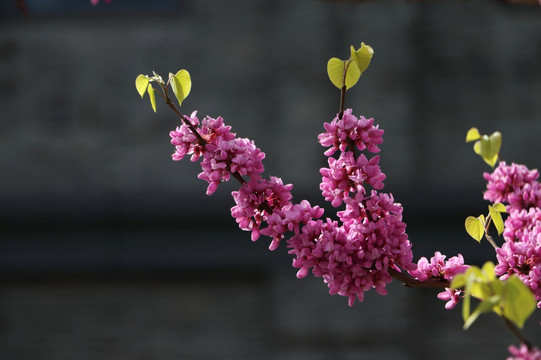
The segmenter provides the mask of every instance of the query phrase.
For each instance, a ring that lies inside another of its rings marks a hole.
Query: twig
[[[425,281],[421,281],[414,278],[404,273],[398,271],[392,268],[388,268],[389,274],[394,278],[402,282],[403,286],[409,287],[424,288],[446,288],[450,287],[450,281],[443,279],[432,279]]]

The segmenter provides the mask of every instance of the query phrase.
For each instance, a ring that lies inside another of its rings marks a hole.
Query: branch
[[[389,274],[394,278],[402,282],[403,286],[409,287],[426,288],[446,288],[450,287],[450,281],[443,279],[432,279],[425,281],[421,281],[414,278],[404,273],[398,271],[392,268],[388,268]]]

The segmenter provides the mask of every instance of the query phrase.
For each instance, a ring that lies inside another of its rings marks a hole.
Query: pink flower
[[[291,185],[284,185],[280,178],[261,179],[263,154],[250,140],[236,138],[220,117],[215,119],[207,117],[200,122],[195,112],[186,121],[198,130],[199,137],[192,133],[191,127],[184,124],[170,133],[172,144],[176,146],[173,160],[179,160],[190,154],[192,161],[201,160],[202,172],[197,176],[208,182],[207,194],[213,193],[221,182],[228,180],[233,173],[250,178],[237,191],[232,192],[236,205],[230,211],[241,229],[252,232],[251,237],[254,242],[262,235],[271,236],[270,250],[275,250],[288,233],[292,235],[287,241],[289,252],[294,256],[293,266],[299,269],[296,275],[300,278],[305,277],[311,271],[314,276],[323,278],[329,289],[329,293],[347,296],[350,307],[357,300],[362,301],[367,290],[374,289],[381,294],[387,294],[386,284],[392,281],[388,269],[412,271],[417,268],[412,262],[411,244],[405,231],[406,225],[402,220],[402,206],[394,201],[392,195],[378,192],[383,189],[385,176],[379,166],[379,155],[369,159],[363,154],[355,156],[352,147],[378,153],[384,131],[373,125],[373,119],[356,118],[348,108],[342,119],[336,119],[325,125],[327,132],[318,136],[322,145],[331,147],[325,153],[329,156],[337,150],[341,152],[340,157],[328,159],[329,168],[321,169],[322,181],[320,187],[325,198],[335,206],[345,203],[345,210],[338,212],[340,221],[321,220],[323,209],[304,200],[297,204],[291,202]],[[367,184],[373,189],[367,197]]]
[[[355,146],[360,150],[369,149],[367,150],[375,154],[381,150],[377,147],[383,142],[382,136],[384,131],[373,125],[374,119],[367,119],[363,117],[358,118],[353,115],[351,109],[345,110],[341,120],[336,116],[332,122],[323,124],[326,132],[319,135],[319,141],[323,147],[330,147],[324,154],[330,157],[336,150],[345,151],[349,145]]]
[[[513,163],[509,166],[502,160],[492,174],[488,173],[484,173],[484,178],[488,181],[487,190],[484,194],[484,199],[495,202],[509,203],[512,208],[522,209],[526,209],[532,206],[541,206],[541,189],[537,181],[539,174],[537,170],[529,170],[526,166]]]
[[[230,127],[225,125],[221,116],[216,119],[206,116],[200,124],[195,111],[187,120],[196,128],[202,138],[203,142],[193,133],[189,126],[183,124],[174,131],[170,131],[171,142],[176,148],[172,158],[176,161],[183,159],[187,154],[191,154],[191,161],[199,161],[202,156],[201,165],[202,171],[197,177],[208,182],[207,195],[214,193],[221,182],[229,180],[232,173],[237,173],[241,176],[248,176],[252,179],[258,179],[264,170],[262,161],[266,155],[249,139],[236,138]]]
[[[446,256],[441,254],[440,252],[436,252],[429,262],[426,257],[421,257],[418,262],[416,269],[409,271],[409,274],[421,281],[426,281],[432,279],[436,279],[452,281],[454,276],[467,270],[469,266],[464,264],[464,260],[461,254],[459,254],[445,261]],[[449,310],[453,308],[458,302],[461,297],[462,291],[449,288],[446,288],[445,291],[439,293],[437,296],[439,300],[447,301],[445,308]]]
[[[512,357],[508,357],[507,360],[541,360],[541,350],[536,347],[529,349],[523,342],[520,347],[516,347],[512,344],[508,349]]]
[[[415,266],[412,262],[411,245],[405,232],[406,225],[401,221],[402,207],[393,202],[393,198],[387,194],[379,194],[374,190],[365,207],[349,197],[347,207],[351,207],[355,204],[357,210],[362,208],[362,211],[346,210],[340,215],[345,225],[340,227],[338,222],[329,220],[324,221],[311,221],[292,237],[288,242],[290,249],[289,253],[295,256],[293,266],[300,269],[297,276],[302,277],[307,275],[311,269],[314,276],[323,278],[329,289],[330,294],[337,294],[348,297],[350,307],[357,299],[362,302],[365,292],[373,288],[379,293],[385,295],[387,292],[385,287],[392,279],[388,272],[388,268],[412,270]]]
[[[333,206],[337,207],[352,193],[358,192],[364,195],[366,192],[364,185],[369,183],[374,189],[381,190],[384,186],[383,181],[386,175],[381,172],[379,165],[379,156],[375,156],[369,161],[363,153],[355,159],[352,152],[347,151],[341,154],[341,156],[337,159],[330,157],[328,158],[329,168],[321,168],[320,172],[322,176],[322,180],[320,188],[326,201],[330,201]]]
[[[538,302],[537,306],[541,309],[541,209],[537,208],[530,208],[528,211],[524,210],[512,210],[505,223],[506,227],[504,234],[506,241],[497,251],[498,264],[495,268],[495,273],[503,280],[514,274],[518,276],[524,284],[530,288],[535,297]]]
[[[458,255],[451,258],[447,261],[445,261],[446,256],[437,251],[429,262],[426,257],[421,257],[418,262],[417,267],[415,270],[408,272],[420,281],[425,281],[429,279],[444,279],[450,281],[453,279],[456,274],[462,273],[470,267],[464,264],[464,260],[461,254]]]
[[[462,296],[462,291],[456,289],[446,288],[445,287],[445,291],[438,293],[437,297],[441,300],[446,301],[445,307],[448,311],[449,310],[453,309],[459,301]]]
[[[284,185],[281,179],[272,176],[270,180],[251,180],[243,185],[238,191],[231,192],[237,205],[231,208],[231,213],[242,230],[248,231],[252,231],[252,240],[255,241],[260,237],[260,227],[263,221],[267,221],[269,216],[278,210],[289,204],[292,197],[291,192],[292,184]]]
[[[303,200],[300,204],[288,204],[279,209],[275,210],[267,219],[268,226],[260,231],[261,234],[271,237],[273,239],[269,248],[271,250],[276,249],[279,243],[283,238],[286,232],[292,232],[296,235],[299,235],[301,226],[307,224],[314,219],[320,218],[323,214],[324,210],[318,206],[312,207],[307,200]]]

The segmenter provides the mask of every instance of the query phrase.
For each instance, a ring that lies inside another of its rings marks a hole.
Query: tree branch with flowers
[[[364,299],[365,292],[375,289],[380,295],[387,295],[386,285],[395,279],[409,287],[431,287],[443,289],[436,297],[446,302],[445,309],[452,309],[461,301],[465,329],[469,328],[482,313],[493,312],[500,316],[507,327],[517,338],[521,345],[509,347],[511,359],[541,359],[541,351],[525,338],[520,329],[534,310],[541,307],[541,186],[538,181],[539,173],[517,164],[508,165],[500,159],[501,134],[481,135],[475,127],[467,133],[466,141],[474,141],[474,150],[491,167],[498,165],[493,172],[483,174],[488,183],[483,197],[491,202],[488,214],[466,218],[466,231],[479,242],[484,236],[495,248],[498,265],[488,262],[481,267],[466,265],[461,253],[449,258],[437,251],[431,258],[421,257],[415,264],[411,243],[402,218],[403,206],[388,192],[384,192],[385,173],[381,169],[379,163],[384,131],[370,118],[355,115],[352,109],[345,107],[346,94],[358,81],[371,62],[374,50],[363,43],[357,50],[352,45],[348,60],[332,58],[326,63],[329,80],[340,90],[340,108],[333,120],[323,124],[324,130],[318,137],[329,165],[319,170],[322,179],[320,187],[323,198],[337,209],[337,218],[324,217],[324,209],[305,200],[293,202],[292,185],[275,176],[263,177],[265,154],[249,139],[237,137],[221,117],[213,118],[209,116],[199,119],[196,110],[188,117],[174,104],[171,90],[180,107],[191,90],[191,77],[187,70],[170,73],[166,81],[158,74],[137,76],[135,86],[142,99],[147,93],[155,113],[157,93],[178,116],[182,123],[169,134],[175,150],[171,158],[177,162],[189,155],[191,162],[200,162],[201,170],[197,177],[207,182],[207,195],[212,195],[222,182],[235,178],[241,187],[231,193],[235,203],[230,210],[240,229],[251,232],[251,241],[258,241],[262,235],[270,239],[269,250],[275,250],[284,242],[300,280],[309,275],[322,278],[330,293],[347,297],[349,306]],[[499,247],[488,233],[492,224],[503,238]],[[472,308],[472,298],[476,299],[477,305]]]

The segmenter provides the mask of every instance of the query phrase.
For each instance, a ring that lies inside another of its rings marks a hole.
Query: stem
[[[529,350],[533,349],[532,348],[532,345],[522,334],[516,326],[516,325],[504,316],[502,315],[501,317],[505,324],[508,328],[517,338],[520,342],[526,345]]]
[[[188,118],[180,112],[172,102],[170,98],[169,99],[166,94],[165,100],[167,104],[181,119],[185,125],[186,124],[189,127],[192,132],[197,138],[200,145],[203,146],[207,144],[207,141],[202,137],[192,123],[186,119]]]
[[[485,237],[489,243],[493,246],[495,250],[499,248],[498,247],[491,236],[487,233],[486,232]]]
[[[427,288],[427,287],[434,288],[446,288],[450,287],[450,281],[443,279],[435,279],[431,280],[423,281],[418,280],[404,273],[398,271],[392,268],[388,268],[389,274],[394,278],[402,282],[404,286],[408,287]]]
[[[343,116],[344,110],[345,99],[346,89],[345,83],[344,81],[344,85],[341,89],[340,106],[340,111],[338,115],[338,119],[341,120]]]
[[[487,217],[487,219],[485,229],[485,237],[490,244],[495,248],[493,249],[497,249],[498,247],[491,236],[489,235],[488,231],[490,224],[492,221],[492,219],[490,213],[489,213]]]

